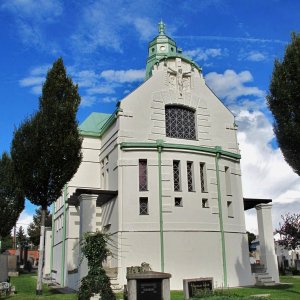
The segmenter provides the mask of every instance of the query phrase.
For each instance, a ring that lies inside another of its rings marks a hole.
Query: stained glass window
[[[143,197],[145,198],[140,198],[139,201],[140,202],[139,205],[140,215],[148,215],[148,198]]]
[[[196,139],[195,120],[195,112],[192,110],[184,107],[178,106],[165,106],[166,132],[166,136],[169,137],[175,138],[195,140]]]
[[[147,160],[139,160],[139,190],[142,191],[147,191]]]
[[[187,177],[188,187],[188,191],[192,191],[194,190],[193,179],[193,172],[192,168],[193,164],[192,162],[187,162]]]
[[[173,161],[173,169],[174,185],[174,191],[179,191],[181,190],[180,173],[180,162],[178,161]]]

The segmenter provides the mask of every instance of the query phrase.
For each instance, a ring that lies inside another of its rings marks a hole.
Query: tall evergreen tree
[[[30,223],[27,229],[27,233],[29,237],[29,239],[33,244],[34,246],[38,246],[39,244],[40,239],[41,221],[42,215],[42,211],[41,207],[37,209],[36,208],[35,214],[33,217],[33,222]],[[52,216],[47,208],[45,218],[45,227],[51,227],[52,225]]]
[[[1,250],[1,239],[6,236],[9,235],[12,229],[15,225],[18,219],[20,214],[24,208],[24,197],[22,192],[17,181],[13,171],[13,166],[11,158],[9,157],[7,153],[3,153],[0,159],[0,252]]]
[[[34,115],[28,119],[15,131],[12,145],[11,152],[14,163],[15,170],[18,175],[26,196],[32,203],[41,206],[42,211],[41,220],[41,236],[39,250],[40,250],[38,271],[37,294],[42,294],[42,267],[44,256],[44,229],[46,211],[48,206],[61,196],[63,187],[73,176],[77,170],[81,162],[81,141],[78,130],[78,124],[76,120],[76,115],[80,102],[80,97],[78,93],[78,88],[67,75],[62,59],[59,58],[48,72],[45,83],[43,84],[42,95],[39,101],[39,111]]]
[[[291,43],[286,48],[283,61],[275,60],[269,94],[267,97],[269,107],[275,118],[274,127],[274,131],[276,135],[279,146],[283,153],[284,157],[287,162],[298,175],[300,175],[300,94],[300,34],[293,33],[291,37]]]
[[[20,226],[16,234],[17,243],[20,248],[23,248],[26,244],[27,246],[28,239],[22,226]]]

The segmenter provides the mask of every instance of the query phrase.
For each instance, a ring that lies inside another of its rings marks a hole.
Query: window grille
[[[175,197],[175,206],[178,207],[182,207],[183,206],[182,202],[182,198],[180,197]]]
[[[191,162],[187,162],[187,176],[188,190],[189,192],[194,190],[193,181],[193,174],[192,167],[193,163]]]
[[[139,202],[139,207],[140,215],[148,215],[148,198],[140,198],[139,200],[140,204]]]
[[[200,163],[200,178],[201,188],[201,192],[203,193],[207,192],[206,174],[206,172],[205,163]]]
[[[166,136],[168,137],[184,139],[195,140],[196,139],[195,120],[195,114],[193,110],[186,108],[178,106],[165,106],[166,132]]]
[[[180,173],[180,162],[178,161],[173,161],[173,169],[174,185],[174,191],[179,191],[181,190]]]
[[[147,160],[139,160],[139,190],[142,191],[147,191],[148,187],[147,186]]]

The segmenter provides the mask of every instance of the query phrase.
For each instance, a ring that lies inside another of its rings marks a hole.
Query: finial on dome
[[[165,33],[165,27],[166,27],[162,20],[158,23],[159,34],[162,35],[166,34]]]

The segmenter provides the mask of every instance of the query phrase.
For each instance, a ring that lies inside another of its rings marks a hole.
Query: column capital
[[[89,201],[93,200],[97,200],[98,195],[92,194],[80,194],[78,197],[79,202],[84,201],[91,200]]]
[[[269,211],[272,207],[272,204],[266,204],[260,203],[262,204],[259,204],[255,206],[256,210],[264,210],[269,209]]]

